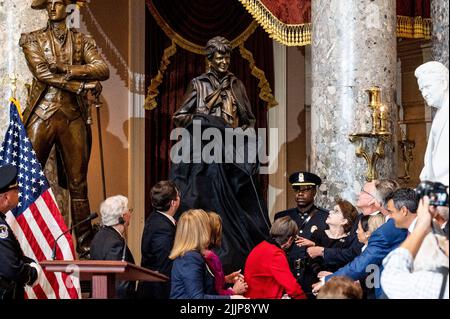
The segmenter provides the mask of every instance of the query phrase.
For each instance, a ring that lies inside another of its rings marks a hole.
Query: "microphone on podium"
[[[74,229],[80,225],[84,223],[92,220],[98,217],[98,215],[95,211],[94,213],[91,213],[88,217],[74,225],[57,237],[57,238],[54,243],[52,251],[52,260],[55,260],[56,252],[57,242],[61,237],[70,232]]]

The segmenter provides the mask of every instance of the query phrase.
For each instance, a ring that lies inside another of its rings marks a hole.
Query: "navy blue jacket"
[[[121,260],[125,249],[125,261],[134,264],[134,259],[123,237],[112,227],[107,226],[101,228],[94,237],[91,243],[91,260]],[[131,299],[135,298],[135,281],[116,281],[116,297],[120,299]]]
[[[142,255],[141,266],[161,273],[169,277],[171,276],[172,262],[168,257],[172,249],[174,240],[176,227],[167,217],[156,211],[153,211],[146,220],[142,237],[141,250]],[[168,299],[170,294],[170,281],[165,282],[140,282],[137,291],[137,295],[139,299]]]
[[[308,217],[303,217],[299,210],[295,208],[283,211],[277,213],[274,218],[275,220],[285,216],[288,216],[296,222],[299,228],[299,233],[298,235],[307,239],[311,239],[312,233],[316,230],[324,230],[328,228],[328,226],[325,222],[328,216],[329,212],[324,209],[315,206],[311,206],[313,207],[307,212],[303,214],[306,216],[312,216],[308,222],[304,223]],[[289,260],[292,264],[294,260],[300,258],[306,258],[306,247],[298,247],[297,245],[293,245],[289,253]]]
[[[30,264],[35,261],[25,256],[24,255],[18,241],[9,225],[6,221],[6,216],[0,211],[0,300],[13,299],[24,299],[24,286],[34,283],[38,275],[36,269],[30,266]]]
[[[218,295],[214,287],[214,278],[207,268],[204,260],[201,254],[196,251],[189,251],[183,256],[178,257],[174,260],[172,270],[170,299],[228,299],[231,297]]]
[[[381,296],[382,292],[379,281],[382,269],[382,261],[391,251],[399,246],[405,239],[407,235],[407,230],[396,228],[394,221],[392,218],[376,230],[370,237],[366,249],[350,263],[340,269],[331,275],[327,276],[324,280],[328,281],[331,277],[338,276],[347,276],[354,280],[359,280],[363,279],[371,273],[366,270],[369,265],[374,265],[379,267],[379,274],[374,276],[375,282],[375,294],[377,298]]]

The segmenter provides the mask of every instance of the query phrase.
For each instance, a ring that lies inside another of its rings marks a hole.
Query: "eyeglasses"
[[[361,188],[360,193],[366,194],[373,198],[375,198],[375,196],[368,192],[363,189],[362,190]]]
[[[294,187],[293,189],[295,193],[298,193],[311,191],[315,189],[315,186],[305,186],[301,187]]]

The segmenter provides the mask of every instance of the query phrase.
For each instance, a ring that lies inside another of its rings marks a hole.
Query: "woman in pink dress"
[[[211,237],[208,249],[203,251],[202,253],[210,273],[214,276],[216,292],[220,295],[243,295],[247,290],[247,284],[244,280],[244,276],[240,273],[241,270],[236,271],[226,276],[224,274],[222,264],[217,254],[211,249],[220,247],[222,235],[222,223],[221,218],[216,212],[208,212],[211,230]],[[227,285],[234,285],[231,287],[227,287]]]

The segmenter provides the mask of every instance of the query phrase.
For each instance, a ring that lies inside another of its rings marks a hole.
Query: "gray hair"
[[[124,214],[128,208],[128,199],[124,196],[120,195],[116,195],[108,198],[101,203],[100,210],[102,224],[105,226],[111,226],[119,224],[119,220]]]
[[[431,61],[425,63],[421,65],[416,69],[414,74],[417,79],[421,78],[422,77],[427,74],[431,74],[435,75],[440,79],[445,80],[448,84],[449,72],[449,71],[447,67],[443,64],[439,62],[435,61]]]
[[[295,221],[288,216],[285,216],[275,220],[271,227],[270,232],[270,237],[277,243],[281,246],[287,242],[289,238],[296,235],[298,231],[298,227]]]
[[[380,180],[376,180],[375,183],[375,192],[374,196],[377,201],[384,207],[385,207],[387,202],[386,199],[387,196],[397,190],[400,186],[398,182],[392,179],[382,179]]]

